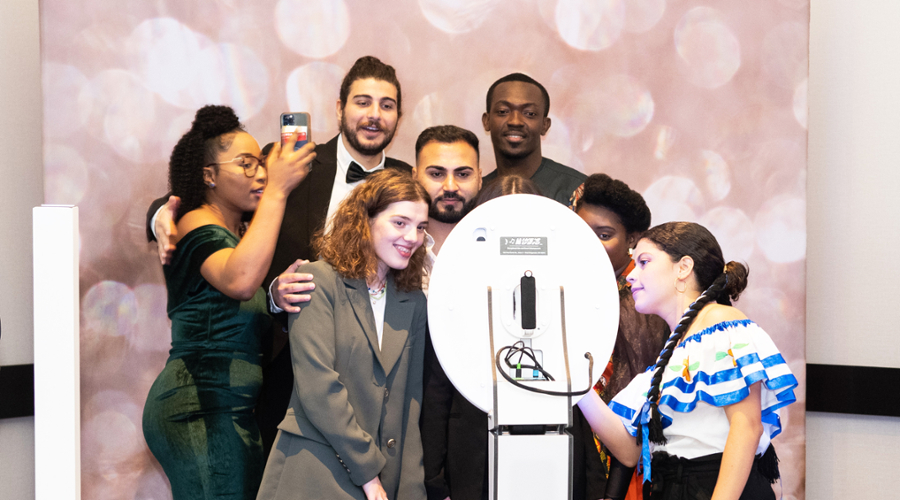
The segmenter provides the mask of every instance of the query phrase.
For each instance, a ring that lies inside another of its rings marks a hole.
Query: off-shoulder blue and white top
[[[757,453],[764,453],[772,438],[782,431],[779,409],[796,401],[793,389],[799,384],[766,331],[750,320],[745,319],[718,323],[686,338],[676,347],[664,371],[659,406],[665,435],[668,441],[666,446],[645,442],[644,457],[646,466],[650,453],[658,451],[689,459],[723,452],[729,431],[729,423],[723,407],[739,402],[749,395],[749,386],[761,381],[761,414],[764,431],[757,448]],[[653,373],[652,368],[637,377],[611,401],[609,406],[620,418],[628,431],[634,436],[642,422],[642,414]]]

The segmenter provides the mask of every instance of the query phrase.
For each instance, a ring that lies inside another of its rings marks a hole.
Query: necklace
[[[380,289],[374,289],[369,287],[368,290],[371,300],[372,298],[373,303],[379,300],[385,296],[386,290],[386,282],[381,285]]]

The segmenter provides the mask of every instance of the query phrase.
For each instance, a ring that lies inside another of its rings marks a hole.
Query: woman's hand
[[[310,170],[312,162],[317,155],[314,151],[315,143],[310,142],[294,152],[294,147],[297,136],[295,132],[283,146],[279,142],[275,142],[266,160],[267,177],[267,185],[264,193],[286,196],[304,180]]]
[[[613,413],[594,390],[590,390],[577,404],[594,432],[620,462],[629,467],[635,467],[641,455],[641,447],[636,444],[635,438],[628,433],[618,416]]]
[[[387,495],[382,485],[378,476],[361,486],[362,487],[366,496],[367,500],[388,500]]]

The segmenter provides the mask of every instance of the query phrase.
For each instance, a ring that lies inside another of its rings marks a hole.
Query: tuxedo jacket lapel
[[[298,258],[313,261],[318,259],[311,247],[315,232],[323,227],[327,214],[334,183],[336,168],[337,136],[330,141],[315,148],[316,155],[306,179],[288,195],[283,219],[269,272],[264,282],[265,287]]]
[[[309,187],[307,194],[310,220],[307,226],[308,240],[312,242],[314,233],[322,227],[326,219],[334,185],[334,180],[337,169],[336,160],[338,135],[332,140],[316,149],[316,157],[313,161],[310,172],[305,182]]]

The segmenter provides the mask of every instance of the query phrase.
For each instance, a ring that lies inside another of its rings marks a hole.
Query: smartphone
[[[294,149],[299,149],[310,141],[310,113],[302,112],[281,113],[280,119],[281,141],[282,147],[292,134],[297,133],[297,139]]]

